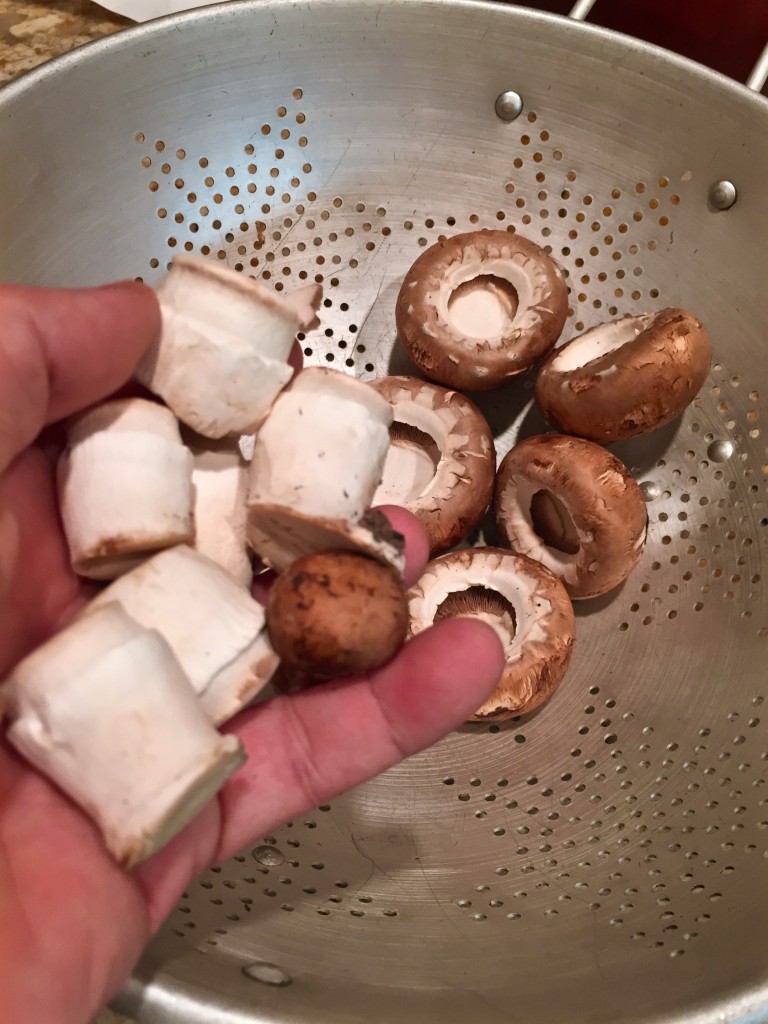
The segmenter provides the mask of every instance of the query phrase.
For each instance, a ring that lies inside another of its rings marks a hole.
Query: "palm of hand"
[[[446,622],[409,643],[392,663],[371,676],[272,700],[242,714],[231,724],[250,756],[246,765],[192,823],[165,848],[130,875],[109,857],[93,824],[57,788],[33,771],[0,738],[0,989],[3,993],[3,1019],[18,1024],[84,1024],[121,984],[147,941],[191,880],[208,865],[226,858],[259,836],[437,740],[479,706],[492,689],[501,668],[501,647],[490,629],[479,622]],[[159,327],[157,305],[148,289],[125,285],[90,292],[62,293],[0,288],[0,489],[0,680],[18,659],[57,630],[89,599],[89,587],[72,574],[56,509],[52,463],[41,447],[28,447],[44,426],[109,394],[126,380]],[[393,525],[406,534],[407,576],[416,579],[426,559],[425,539],[406,512],[389,510]]]

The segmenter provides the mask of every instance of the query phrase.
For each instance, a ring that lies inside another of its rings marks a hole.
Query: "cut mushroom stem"
[[[498,528],[507,543],[515,550],[542,563],[562,580],[572,599],[593,597],[608,592],[625,580],[640,560],[646,538],[647,512],[641,489],[623,464],[602,446],[579,438],[550,434],[526,439],[511,450],[502,461],[497,475],[494,504]]]
[[[399,335],[407,353],[426,376],[447,386],[468,390],[487,390],[499,386],[524,371],[553,347],[564,326],[568,306],[567,289],[561,269],[543,249],[522,236],[504,231],[482,230],[448,237],[429,248],[416,260],[405,278],[397,300],[396,318]]]
[[[257,435],[251,466],[249,502],[255,504],[266,501],[287,506],[314,516],[357,520],[367,511],[380,480],[389,443],[388,430],[393,418],[390,405],[365,384],[339,371],[314,367],[303,370],[280,397]]]
[[[355,553],[334,551],[313,554],[300,559],[278,578],[270,591],[267,606],[267,620],[272,644],[293,675],[306,673],[311,677],[329,678],[373,671],[391,659],[403,643],[408,629],[408,605],[398,576],[391,568]]]
[[[187,442],[194,459],[192,478],[194,501],[194,549],[226,570],[245,587],[249,587],[253,576],[251,558],[246,539],[246,510],[248,467],[237,444],[229,439],[225,443],[208,442],[200,436],[188,437]]]
[[[251,702],[270,679],[278,664],[278,658],[269,641],[263,607],[226,571],[209,559],[185,546],[179,546],[156,556],[103,591],[85,610],[84,615],[89,615],[105,605],[117,602],[130,617],[144,627],[156,629],[174,652],[205,712],[214,723],[222,724]]]
[[[322,300],[323,290],[321,285],[316,284],[303,287],[288,293],[283,293],[283,300],[286,305],[295,312],[299,320],[299,327],[302,332],[307,332],[319,326],[320,320],[317,314]]]
[[[550,697],[563,678],[571,659],[575,636],[575,623],[572,605],[562,584],[542,565],[524,556],[494,548],[471,548],[443,555],[428,564],[420,580],[409,592],[410,631],[413,636],[440,620],[456,617],[476,618],[488,623],[497,633],[504,648],[506,665],[499,684],[490,698],[473,716],[473,721],[496,721],[532,712]]]
[[[370,385],[392,405],[394,420],[381,483],[374,496],[374,504],[393,503],[407,508],[420,522],[428,534],[432,553],[446,549],[464,539],[479,522],[491,499],[495,472],[495,450],[490,428],[476,406],[464,395],[413,377],[399,376],[371,381]]]
[[[250,545],[269,566],[281,571],[302,555],[313,551],[362,546],[365,551],[388,560],[392,535],[372,536],[364,518],[380,482],[389,442],[389,427],[392,421],[392,407],[368,386],[338,371],[310,367],[299,374],[277,401],[257,435],[251,464],[248,503],[248,537]],[[386,545],[376,555],[380,538]]]
[[[599,325],[574,338],[549,356],[540,369],[536,382],[536,400],[547,419],[563,431],[596,441],[609,442],[650,432],[677,418],[694,399],[705,381],[711,361],[711,346],[706,329],[693,315],[681,309],[669,308],[656,313],[629,317]]]
[[[134,398],[106,403],[74,419],[68,426],[69,445],[59,460],[58,483],[60,510],[74,570],[82,576],[103,580],[113,579],[134,567],[158,550],[190,540],[194,534],[192,486],[192,456],[182,443],[177,420],[171,411],[153,402]]]
[[[182,421],[202,435],[213,438],[254,432],[293,373],[288,361],[297,330],[313,326],[320,297],[317,289],[302,289],[287,300],[238,273],[205,261],[179,255],[173,259],[170,271],[158,289],[163,323],[161,338],[143,360],[136,377],[164,400]]]
[[[157,632],[141,627],[117,605],[109,604],[76,621],[20,663],[4,685],[9,705],[8,739],[27,760],[63,790],[95,820],[112,855],[125,867],[131,868],[161,848],[191,820],[246,760],[241,744],[234,736],[221,736],[205,716],[182,669],[168,645]]]
[[[404,570],[404,537],[394,530],[383,513],[373,509],[357,522],[343,519],[327,519],[306,515],[284,506],[263,503],[249,508],[248,535],[250,544],[268,566],[281,573],[300,557],[322,551],[344,551],[355,552],[373,558],[390,566],[401,576]]]

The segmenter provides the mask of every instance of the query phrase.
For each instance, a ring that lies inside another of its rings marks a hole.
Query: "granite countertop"
[[[128,26],[130,21],[110,13],[87,0],[0,0],[0,85],[33,68],[47,59],[63,53],[77,46]]]

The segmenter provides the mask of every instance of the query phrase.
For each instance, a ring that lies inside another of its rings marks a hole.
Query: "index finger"
[[[123,282],[94,289],[62,290],[0,285],[0,473],[34,440],[44,426],[108,396],[132,375],[140,360],[160,331],[160,308],[154,293],[146,284]]]

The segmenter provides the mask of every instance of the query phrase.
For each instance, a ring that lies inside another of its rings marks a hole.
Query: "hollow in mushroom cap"
[[[491,499],[495,474],[495,452],[492,433],[482,414],[467,397],[416,377],[394,376],[371,381],[370,385],[392,405],[394,418],[382,481],[373,499],[375,505],[391,503],[405,507],[416,517],[427,532],[433,554],[457,544],[478,524]]]
[[[533,711],[549,698],[562,680],[571,659],[575,636],[575,623],[572,606],[562,583],[540,564],[522,555],[496,548],[470,548],[441,556],[428,564],[420,580],[408,593],[412,635],[419,633],[441,619],[456,616],[479,618],[496,629],[504,647],[506,665],[497,689],[473,717],[474,721],[501,720]]]
[[[563,328],[567,313],[567,288],[560,268],[542,248],[519,235],[504,231],[483,230],[459,235],[440,241],[425,251],[411,267],[401,287],[396,306],[397,331],[408,354],[426,376],[445,385],[465,390],[489,390],[523,372],[553,347]]]
[[[622,462],[600,445],[578,438],[552,434],[528,438],[510,450],[497,471],[494,506],[499,531],[511,548],[536,560],[561,579],[572,599],[594,597],[612,589],[625,580],[640,560],[646,537],[647,513],[641,489]]]
[[[669,307],[656,313],[629,317],[599,325],[574,338],[551,354],[539,370],[535,391],[537,403],[548,420],[564,431],[597,441],[607,442],[650,432],[677,418],[693,400],[705,381],[711,362],[711,347],[708,333],[700,321],[687,311]]]

